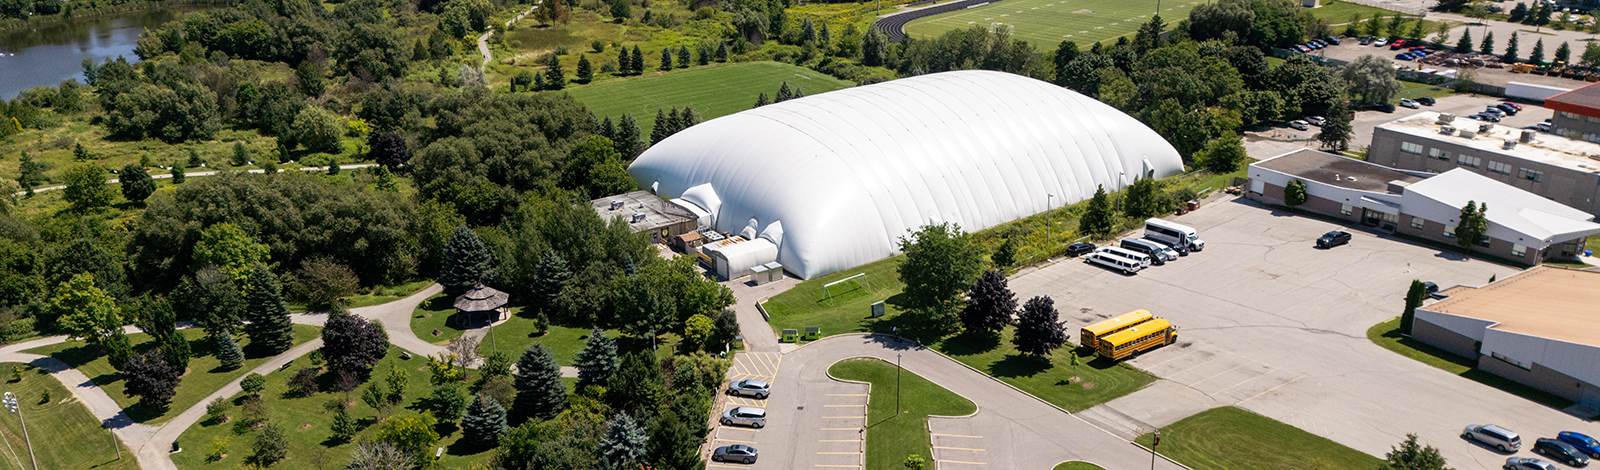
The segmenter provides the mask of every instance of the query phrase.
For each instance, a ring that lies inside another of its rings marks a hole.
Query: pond
[[[0,99],[15,98],[22,91],[39,85],[54,86],[67,79],[76,78],[80,83],[85,81],[81,63],[84,58],[93,59],[96,63],[123,55],[131,62],[139,60],[133,51],[140,34],[147,28],[156,28],[186,12],[197,11],[204,7],[178,7],[129,12],[75,19],[68,21],[43,23],[31,27],[0,31]]]

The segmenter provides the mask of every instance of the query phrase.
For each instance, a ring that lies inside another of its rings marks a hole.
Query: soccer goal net
[[[830,304],[857,297],[872,292],[867,273],[859,273],[843,279],[825,284],[819,302]]]

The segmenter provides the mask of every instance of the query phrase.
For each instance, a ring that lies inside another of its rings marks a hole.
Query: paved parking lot
[[[1401,313],[1404,293],[1412,279],[1430,280],[1444,286],[1484,284],[1492,275],[1503,277],[1516,270],[1408,242],[1355,230],[1354,242],[1331,250],[1314,249],[1314,238],[1342,226],[1322,220],[1275,211],[1242,199],[1216,198],[1198,211],[1175,220],[1199,229],[1207,250],[1130,276],[1069,260],[1016,274],[1010,284],[1019,298],[1052,295],[1072,332],[1094,321],[1144,307],[1179,326],[1179,342],[1130,361],[1162,379],[1142,390],[1077,415],[1123,437],[1140,434],[1212,407],[1236,405],[1380,457],[1412,431],[1442,451],[1455,469],[1498,468],[1506,457],[1459,440],[1460,429],[1471,423],[1495,422],[1522,433],[1526,440],[1563,430],[1600,431],[1594,424],[1374,346],[1365,336],[1366,329]]]
[[[736,444],[750,445],[760,451],[760,459],[753,465],[708,462],[708,468],[786,469],[791,468],[862,468],[864,445],[862,430],[866,427],[866,410],[869,398],[867,385],[827,379],[814,381],[779,380],[779,372],[785,356],[777,353],[742,352],[737,354],[728,374],[728,380],[758,379],[772,384],[773,394],[766,399],[724,396],[718,402],[717,413],[738,406],[751,406],[767,409],[769,425],[760,429],[715,423],[710,448]]]

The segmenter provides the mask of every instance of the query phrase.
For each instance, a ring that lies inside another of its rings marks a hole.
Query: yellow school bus
[[[1093,324],[1082,328],[1080,332],[1080,344],[1090,347],[1095,347],[1099,338],[1111,335],[1152,319],[1153,315],[1149,311],[1141,309]]]
[[[1177,340],[1176,328],[1165,319],[1156,318],[1113,334],[1101,337],[1096,344],[1096,350],[1103,357],[1114,360],[1121,360],[1154,348],[1173,343]]]

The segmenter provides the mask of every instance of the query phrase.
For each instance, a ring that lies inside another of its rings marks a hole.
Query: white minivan
[[[1097,264],[1123,272],[1125,274],[1132,274],[1138,272],[1144,267],[1141,263],[1127,258],[1104,252],[1094,252],[1085,256],[1085,262]]]
[[[1148,267],[1152,265],[1152,259],[1148,255],[1123,248],[1112,246],[1102,247],[1096,250],[1097,253],[1106,253],[1126,258],[1137,262],[1143,267]]]
[[[1190,227],[1156,218],[1146,219],[1145,228],[1145,237],[1174,245],[1183,245],[1196,252],[1202,251],[1205,245],[1204,241],[1198,238],[1198,234],[1196,230]]]

